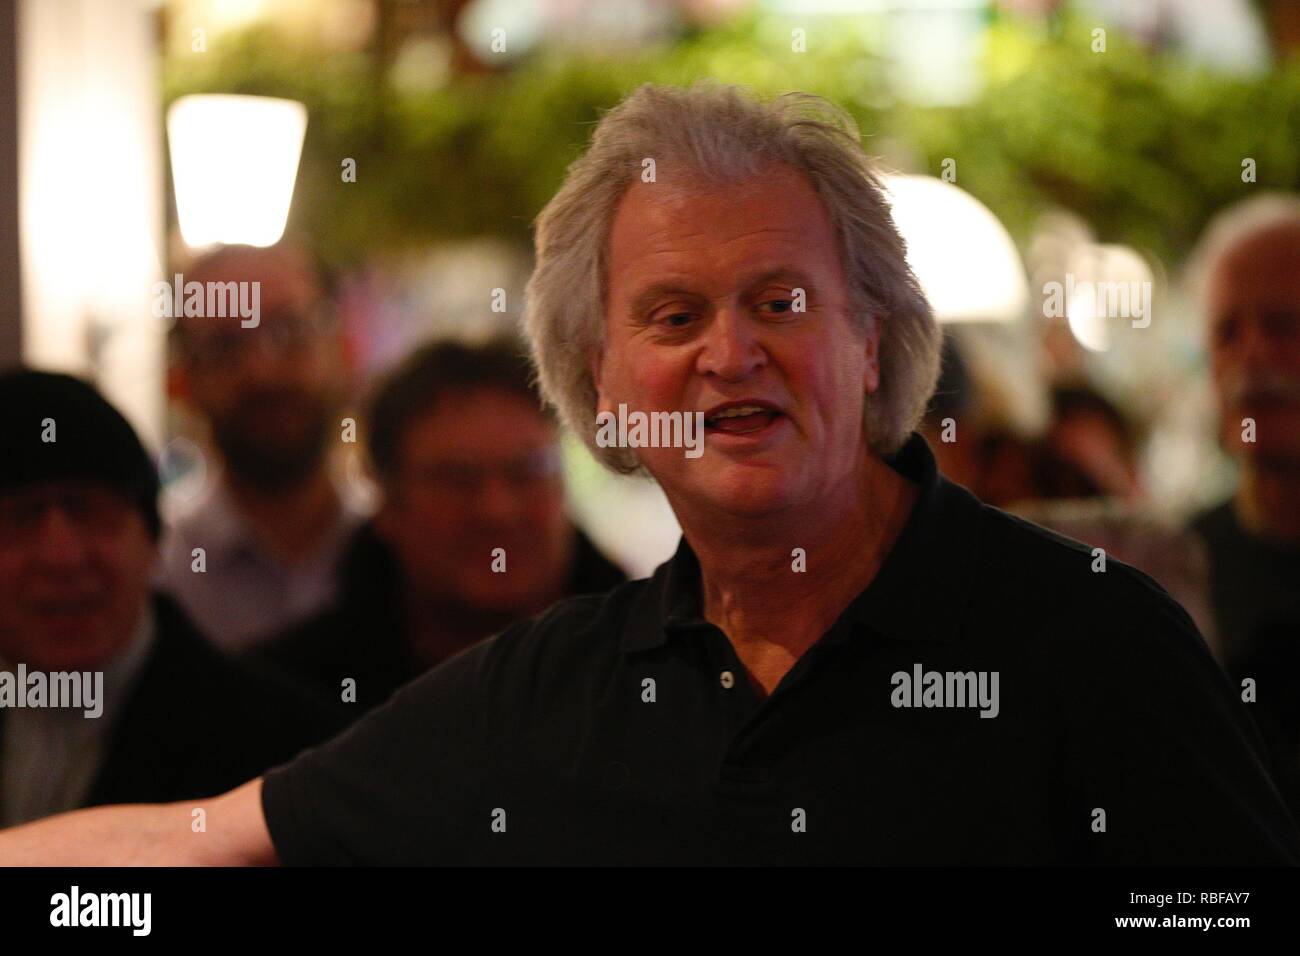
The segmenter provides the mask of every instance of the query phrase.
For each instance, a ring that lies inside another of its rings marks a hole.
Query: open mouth
[[[705,420],[706,431],[740,435],[760,432],[784,415],[777,409],[764,403],[738,403],[719,406],[706,415]]]

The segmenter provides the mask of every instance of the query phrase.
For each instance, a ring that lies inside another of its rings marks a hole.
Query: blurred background
[[[1282,0],[313,0],[2,0],[0,33],[0,365],[18,361],[90,376],[145,436],[174,498],[206,467],[203,438],[168,394],[166,322],[151,311],[153,288],[214,237],[265,246],[283,234],[328,265],[349,354],[349,395],[425,339],[445,334],[473,340],[516,326],[531,265],[530,225],[584,145],[596,118],[639,84],[714,78],[773,94],[796,88],[826,96],[856,117],[868,149],[887,171],[912,260],[949,334],[945,373],[927,431],[946,472],[998,505],[1064,500],[1105,502],[1173,524],[1230,493],[1234,468],[1218,444],[1200,309],[1187,284],[1196,238],[1216,211],[1260,191],[1300,188],[1300,5]],[[678,532],[664,500],[650,483],[605,475],[572,440],[564,453],[571,511],[607,554],[638,575],[670,555]],[[184,194],[232,170],[255,202],[222,234]],[[1065,278],[1151,290],[1145,313],[1102,308],[1072,293]],[[364,500],[367,482],[345,443],[337,467]],[[253,100],[188,99],[216,94],[289,100],[267,120]],[[942,442],[945,420],[979,441]],[[215,110],[187,123],[179,104]]]

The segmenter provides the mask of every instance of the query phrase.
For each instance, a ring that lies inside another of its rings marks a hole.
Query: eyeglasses
[[[70,485],[60,487],[25,490],[0,494],[0,544],[22,547],[31,545],[38,540],[50,510],[57,509],[81,532],[94,537],[112,537],[124,528],[134,508],[133,503],[120,493],[97,486]]]
[[[492,474],[499,474],[513,491],[522,495],[535,493],[547,487],[562,471],[562,460],[558,449],[549,446],[512,459],[496,463],[449,460],[430,462],[408,468],[405,478],[431,494],[452,497],[465,497],[471,495],[487,483]]]

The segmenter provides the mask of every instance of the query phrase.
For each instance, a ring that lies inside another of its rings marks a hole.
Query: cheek
[[[614,411],[620,402],[628,403],[629,411],[680,408],[680,396],[690,376],[690,358],[665,349],[628,347],[619,353],[621,357],[608,368],[603,398],[609,410]]]
[[[527,517],[530,524],[535,527],[546,528],[553,528],[565,522],[564,507],[564,494],[562,489],[554,489],[549,491],[537,493],[531,500],[527,507]]]
[[[221,414],[232,407],[243,389],[243,383],[238,374],[232,372],[232,374],[218,378],[206,376],[196,382],[193,394],[195,403],[202,412],[209,414]]]
[[[104,565],[110,568],[112,573],[122,581],[124,590],[131,591],[148,591],[150,575],[156,560],[156,551],[152,539],[148,537],[148,532],[141,528],[138,537],[133,537],[124,547],[102,555]]]
[[[1278,367],[1293,374],[1300,373],[1300,334],[1293,334],[1283,346],[1277,350],[1278,362]]]
[[[806,405],[814,405],[816,414],[826,420],[840,417],[842,412],[846,418],[856,417],[849,412],[863,402],[865,366],[863,359],[846,355],[840,350],[838,360],[829,358],[837,354],[832,347],[821,349],[810,348],[790,357],[786,365],[790,387],[796,397]],[[842,350],[844,346],[835,347]]]
[[[1234,365],[1231,355],[1225,350],[1219,349],[1211,352],[1209,356],[1209,369],[1211,380],[1220,386],[1224,384],[1232,371]]]

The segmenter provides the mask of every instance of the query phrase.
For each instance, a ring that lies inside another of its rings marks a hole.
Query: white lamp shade
[[[882,177],[896,226],[907,244],[907,259],[940,322],[986,321],[1011,323],[1025,316],[1029,301],[1028,283],[1019,252],[1004,226],[983,204],[962,189],[933,177],[912,175],[889,175]]]
[[[276,243],[284,233],[307,123],[307,108],[295,101],[262,97],[227,95],[198,95],[179,98],[168,110],[167,124],[180,230],[186,245],[197,248],[223,243],[264,247]]]

